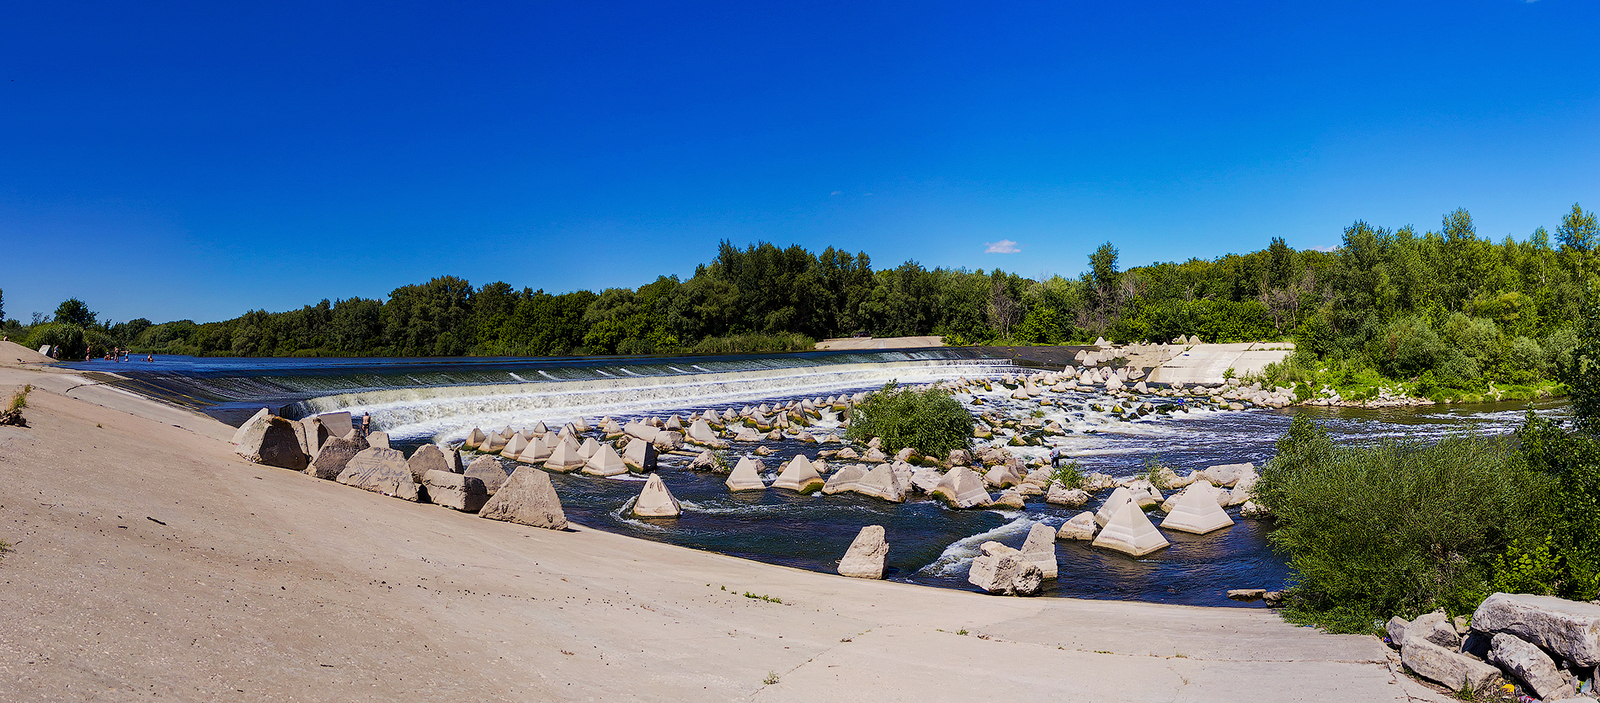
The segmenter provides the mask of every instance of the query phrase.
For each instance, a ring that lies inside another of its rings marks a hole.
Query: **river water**
[[[153,362],[87,362],[68,366],[124,374],[129,389],[195,407],[236,424],[263,405],[297,416],[339,410],[367,415],[407,452],[424,443],[460,441],[472,428],[529,427],[540,420],[553,427],[573,419],[629,419],[857,392],[895,381],[906,384],[1022,372],[1009,362],[959,348],[904,351],[616,359],[198,359],[168,356]],[[919,496],[899,505],[851,494],[801,496],[784,491],[729,494],[719,475],[688,471],[689,458],[663,454],[659,473],[685,509],[678,519],[635,519],[626,512],[643,479],[551,475],[570,521],[582,526],[804,569],[830,572],[863,525],[884,525],[890,542],[888,579],[967,590],[966,572],[981,543],[993,539],[1017,547],[1036,522],[1056,527],[1082,509],[1066,509],[1032,498],[1024,510],[953,510]],[[1012,400],[998,384],[992,393],[956,396],[974,409],[1021,417],[1040,412],[1072,431],[1053,440],[1085,469],[1123,477],[1141,471],[1150,457],[1183,473],[1220,463],[1265,462],[1295,414],[1306,413],[1325,424],[1344,443],[1370,443],[1387,439],[1428,440],[1463,432],[1502,434],[1514,429],[1528,408],[1522,403],[1375,410],[1330,408],[1179,412],[1126,421],[1092,410],[1093,395],[1047,393],[1054,405]],[[1225,598],[1228,588],[1282,588],[1291,576],[1284,559],[1268,542],[1271,522],[1241,519],[1232,507],[1235,526],[1203,536],[1165,531],[1171,547],[1137,559],[1091,547],[1085,542],[1057,541],[1060,576],[1046,595],[1254,608]],[[763,460],[770,474],[789,457],[842,446],[763,441],[776,452]],[[1539,403],[1540,413],[1564,414],[1562,403]],[[1029,447],[1012,451],[1040,456],[1046,449]],[[1101,492],[1085,509],[1096,509],[1109,492]],[[734,444],[736,454],[753,450],[755,445]]]

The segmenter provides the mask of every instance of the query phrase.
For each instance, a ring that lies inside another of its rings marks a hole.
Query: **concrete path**
[[[1224,383],[1226,370],[1232,368],[1237,377],[1259,373],[1269,364],[1281,361],[1292,354],[1294,345],[1287,342],[1258,342],[1250,343],[1194,345],[1149,373],[1148,381],[1152,383],[1169,384],[1175,383],[1212,385]]]
[[[1100,701],[1447,701],[1393,669],[1387,649],[1373,637],[1331,636],[1290,626],[1266,610],[1180,607],[1128,602],[1006,598],[800,571],[580,528],[560,533],[489,521],[439,507],[409,503],[237,459],[226,442],[233,429],[204,417],[106,388],[77,385],[70,375],[0,369],[0,395],[24,381],[38,386],[27,413],[31,429],[0,428],[0,537],[14,546],[0,563],[0,700],[369,701],[427,700],[908,701],[998,699]]]

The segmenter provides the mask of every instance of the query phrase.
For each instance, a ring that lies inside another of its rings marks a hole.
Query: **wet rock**
[[[453,472],[437,470],[429,470],[424,476],[422,482],[431,501],[435,504],[465,512],[476,512],[486,503],[490,496],[485,485],[480,479]]]
[[[848,577],[878,579],[883,578],[889,546],[886,541],[884,527],[877,525],[870,525],[862,528],[841,560],[837,573]]]
[[[1020,510],[1025,509],[1025,498],[1014,489],[1007,489],[994,498],[990,507]]]
[[[400,451],[381,447],[371,447],[354,455],[336,479],[339,483],[414,502],[424,499],[426,493],[419,493],[418,485],[407,464],[404,454]]]
[[[566,530],[567,522],[561,504],[548,474],[531,467],[525,467],[515,471],[506,482],[479,511],[480,517],[549,529]]]
[[[1203,477],[1210,481],[1215,486],[1231,488],[1248,472],[1254,473],[1252,463],[1237,463],[1212,466],[1203,471]]]
[[[920,468],[914,470],[909,480],[911,487],[923,493],[931,493],[937,486],[944,476],[937,469],[929,468]]]
[[[662,480],[659,474],[652,473],[647,479],[633,507],[633,514],[640,517],[678,517],[681,513],[681,506]]]
[[[987,486],[998,488],[1008,488],[1013,487],[1021,483],[1021,478],[1012,466],[1002,464],[991,468],[984,476],[984,481]]]
[[[707,449],[702,451],[689,465],[690,470],[705,471],[717,470],[718,465],[716,456],[711,450]]]

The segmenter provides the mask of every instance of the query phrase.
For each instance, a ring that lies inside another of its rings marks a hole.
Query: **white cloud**
[[[1020,253],[1021,251],[1016,242],[1009,240],[1001,240],[997,242],[986,242],[987,247],[984,253],[994,253],[1007,254]]]
[[[831,192],[831,195],[835,195],[835,196],[839,195],[843,192],[841,191],[836,190]]]
[[[1340,248],[1336,245],[1329,245],[1325,246],[1315,246],[1309,248],[1312,250],[1322,252],[1332,252]]]

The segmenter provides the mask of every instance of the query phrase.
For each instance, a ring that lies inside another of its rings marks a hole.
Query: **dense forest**
[[[1096,249],[1082,275],[1034,280],[998,270],[928,269],[913,261],[875,271],[868,256],[829,248],[820,253],[763,243],[741,249],[727,242],[687,280],[664,276],[638,288],[552,294],[499,281],[480,286],[449,276],[395,289],[386,299],[327,300],[286,312],[255,310],[222,322],[102,321],[79,299],[67,300],[50,319],[36,313],[30,323],[7,319],[5,333],[32,346],[58,344],[64,356],[98,355],[115,346],[143,352],[203,355],[372,355],[377,356],[638,354],[800,350],[819,339],[863,333],[875,336],[942,335],[948,344],[1063,344],[1105,337],[1117,342],[1160,341],[1191,334],[1209,342],[1293,339],[1304,352],[1294,360],[1306,374],[1316,363],[1359,369],[1391,378],[1464,387],[1490,380],[1525,382],[1544,377],[1577,342],[1574,322],[1599,258],[1595,215],[1574,204],[1552,236],[1542,227],[1523,240],[1480,238],[1466,210],[1447,214],[1437,230],[1387,229],[1356,221],[1334,251],[1294,250],[1276,237],[1261,251],[1122,269],[1111,242]],[[1301,380],[1290,367],[1285,380]]]

